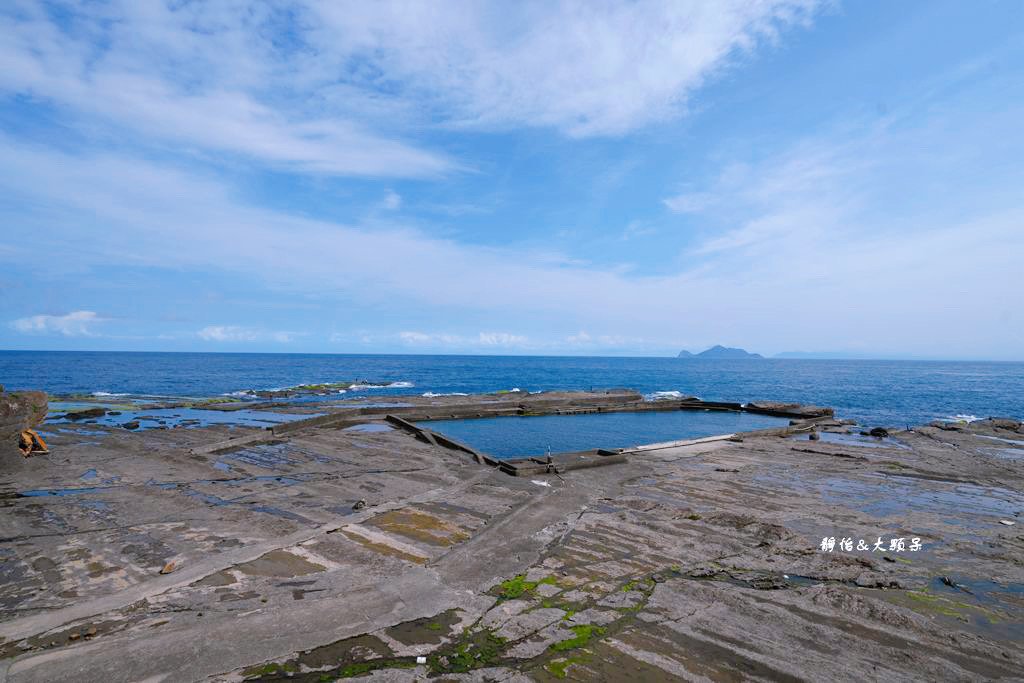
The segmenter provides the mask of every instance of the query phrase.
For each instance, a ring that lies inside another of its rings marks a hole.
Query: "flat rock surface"
[[[148,681],[331,680],[359,675],[382,681],[463,680],[1020,680],[1024,665],[1024,431],[1015,421],[984,421],[954,426],[927,426],[877,439],[839,432],[815,442],[803,436],[756,435],[634,453],[622,464],[530,478],[510,477],[462,453],[425,443],[402,431],[352,431],[337,426],[303,428],[278,437],[258,429],[225,427],[132,431],[92,424],[63,424],[47,434],[51,450],[0,484],[0,681]],[[248,436],[233,451],[208,450],[217,441]]]

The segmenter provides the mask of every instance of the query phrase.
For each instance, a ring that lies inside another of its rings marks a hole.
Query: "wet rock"
[[[794,415],[806,418],[827,417],[833,415],[833,408],[776,401],[756,401],[747,403],[748,409],[758,412],[764,412],[789,416]]]
[[[864,572],[857,576],[854,581],[855,585],[864,588],[889,588],[898,589],[904,587],[901,582],[896,579],[884,576],[876,573]]]
[[[122,426],[125,429],[130,430],[134,430],[140,428],[140,421],[135,420],[124,423]]]
[[[71,412],[66,413],[64,417],[69,420],[76,421],[103,417],[107,412],[105,409],[97,407],[98,408],[91,408],[79,411]]]
[[[364,509],[367,505],[366,499],[359,499],[352,507],[353,510],[358,511]]]
[[[886,438],[889,436],[889,432],[884,428],[876,427],[871,429],[868,433],[868,435],[873,437],[880,438]]]

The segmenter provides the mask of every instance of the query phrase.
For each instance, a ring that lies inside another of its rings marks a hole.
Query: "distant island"
[[[699,353],[695,354],[685,350],[679,352],[678,358],[691,359],[701,358],[708,359],[763,359],[762,355],[755,353],[751,353],[739,348],[732,348],[716,345]]]

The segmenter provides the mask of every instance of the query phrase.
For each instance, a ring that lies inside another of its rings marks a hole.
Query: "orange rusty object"
[[[23,431],[20,436],[19,447],[25,457],[29,457],[36,454],[48,454],[49,450],[45,442],[39,434],[33,430],[29,429]]]

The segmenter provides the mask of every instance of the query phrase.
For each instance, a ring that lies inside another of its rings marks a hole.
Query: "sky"
[[[1014,1],[818,2],[814,0],[374,3],[151,0],[56,2],[5,0],[0,10],[0,349],[28,349],[577,355],[668,355],[721,343],[758,352],[825,351],[859,357],[1024,360],[1024,4]]]

